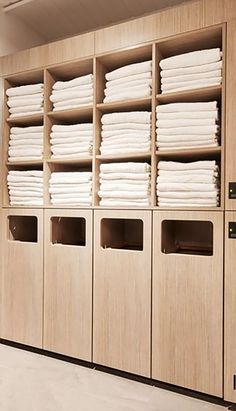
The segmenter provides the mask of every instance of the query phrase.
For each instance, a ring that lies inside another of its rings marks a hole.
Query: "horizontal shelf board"
[[[112,210],[151,210],[154,208],[151,206],[93,206],[93,209],[98,210],[107,210],[111,209]]]
[[[156,97],[158,102],[163,103],[179,102],[183,101],[184,102],[187,98],[189,102],[190,101],[196,101],[212,99],[217,99],[221,96],[222,86],[220,85],[218,86],[204,87],[202,88],[189,90],[185,90],[177,92],[170,93],[158,94]]]
[[[48,162],[46,163],[57,164],[88,164],[92,163],[92,155],[91,157],[87,157],[75,159],[67,158],[66,157],[62,159],[52,159],[50,158],[46,160]]]
[[[201,156],[216,155],[220,155],[221,151],[221,146],[218,147],[204,148],[185,149],[175,150],[156,151],[156,155],[158,155],[158,157],[190,157]]]
[[[39,113],[39,114],[30,115],[26,116],[16,117],[10,117],[5,121],[11,125],[31,125],[37,123],[43,122],[43,113]]]
[[[100,103],[96,105],[97,108],[103,112],[107,112],[116,110],[121,109],[129,109],[131,110],[140,108],[150,108],[151,111],[151,106],[152,98],[150,97],[146,97],[148,98],[123,100],[109,103]]]
[[[65,110],[51,111],[47,113],[47,116],[54,119],[59,120],[63,120],[67,121],[76,120],[81,117],[84,116],[92,116],[93,110],[93,105],[88,105],[86,106],[82,106],[77,108]]]
[[[96,155],[96,159],[101,160],[131,160],[129,161],[136,159],[150,159],[151,157],[151,152],[147,152],[149,153],[136,153],[130,154],[132,153],[126,154],[122,154],[124,155],[119,154],[115,155]]]
[[[23,165],[21,166],[28,165],[43,165],[43,160],[30,160],[26,161],[22,161],[10,162],[6,162],[6,165],[9,166],[18,166]]]
[[[223,211],[223,207],[180,207],[182,206],[176,207],[162,207],[157,206],[153,207],[153,210],[167,211],[176,211],[174,210],[183,211],[219,211]]]

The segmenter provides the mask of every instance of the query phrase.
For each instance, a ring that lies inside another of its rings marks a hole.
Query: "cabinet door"
[[[7,340],[14,341],[28,345],[42,348],[42,324],[43,302],[43,210],[27,210],[18,209],[10,210],[4,209],[2,212],[2,219],[3,229],[2,233],[3,261],[2,286],[1,323],[1,337]]]
[[[150,346],[151,324],[151,211],[113,211],[109,210],[103,211],[95,211],[94,270],[94,329],[93,362],[144,376],[150,376]]]
[[[236,271],[235,267],[236,263],[236,212],[226,212],[225,217],[225,295],[225,306],[224,315],[225,313],[224,322],[225,327],[224,338],[224,367],[225,365],[224,374],[224,400],[229,401],[236,402]]]
[[[91,361],[92,329],[92,211],[78,210],[47,210],[45,214],[45,269],[44,292],[44,348],[48,350],[89,361]]]
[[[161,211],[154,211],[153,238],[153,306],[152,377],[165,382],[217,396],[222,396],[222,392],[223,312],[223,212]]]

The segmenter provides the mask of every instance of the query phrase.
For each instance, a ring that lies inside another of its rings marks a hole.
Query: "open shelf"
[[[161,230],[162,252],[166,254],[185,254],[194,255],[213,256],[213,226],[212,222],[208,221],[201,221],[197,220],[195,221],[187,220],[163,220]]]
[[[159,94],[157,94],[156,98],[159,103],[167,103],[180,102],[184,102],[189,101],[187,102],[205,101],[219,99],[221,95],[222,87],[221,85],[217,86],[214,86],[206,87],[195,89],[169,93]]]
[[[151,97],[146,97],[148,98],[136,99],[122,100],[110,103],[100,103],[95,106],[104,113],[112,112],[116,111],[120,109],[129,109],[130,111],[138,109],[146,109],[150,110],[151,108],[151,101],[152,101]]]
[[[35,243],[37,242],[37,217],[35,216],[25,216],[10,215],[8,218],[9,236],[9,240],[13,241],[17,241]]]
[[[102,248],[107,249],[117,249],[143,251],[143,221],[140,219],[134,219],[112,218],[103,218],[101,221],[101,228],[100,226],[101,234],[101,244]]]
[[[70,245],[77,246],[86,246],[86,222],[85,218],[81,217],[51,217],[51,240],[52,244]]]
[[[64,110],[50,111],[47,113],[48,117],[52,118],[53,119],[67,122],[72,121],[78,121],[79,122],[83,116],[92,116],[93,110],[93,105],[84,105],[86,106],[81,106],[77,108],[73,109]]]

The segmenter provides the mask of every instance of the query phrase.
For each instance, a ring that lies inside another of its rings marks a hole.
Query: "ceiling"
[[[0,0],[5,9],[5,13],[11,15],[20,20],[42,37],[46,43],[48,42],[67,37],[113,24],[148,13],[192,0]]]

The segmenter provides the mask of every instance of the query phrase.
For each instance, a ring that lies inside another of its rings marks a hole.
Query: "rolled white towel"
[[[92,74],[88,74],[83,76],[77,77],[71,80],[65,81],[59,81],[55,82],[53,86],[53,90],[59,90],[68,89],[66,88],[81,86],[79,85],[92,84],[93,82],[93,76]]]
[[[8,88],[6,91],[6,95],[10,97],[13,96],[20,96],[37,93],[43,91],[44,87],[45,86],[41,83],[37,83],[39,84],[33,84],[20,86]]]
[[[212,63],[205,64],[181,68],[183,67],[170,69],[161,70],[160,74],[162,79],[163,78],[168,78],[181,76],[186,75],[196,74],[203,73],[207,73],[212,71],[221,69],[223,64],[222,60],[220,60],[220,61]]]
[[[135,75],[142,73],[149,72],[152,70],[152,62],[151,60],[149,61],[142,62],[140,63],[136,63],[124,66],[107,73],[106,74],[105,76],[108,81],[117,79],[128,76]]]
[[[174,69],[179,68],[196,66],[206,64],[214,63],[220,61],[222,53],[221,54],[220,48],[211,48],[213,49],[208,49],[195,51],[182,54],[166,58],[160,61],[160,65],[161,69]]]
[[[172,103],[160,105],[157,106],[156,111],[160,113],[174,113],[179,112],[186,113],[184,112],[211,111],[216,111],[217,109],[217,101],[211,101],[209,102],[196,102]]]

